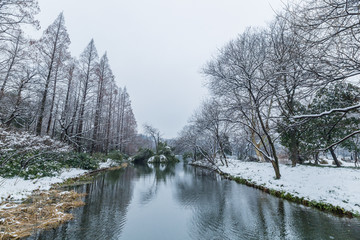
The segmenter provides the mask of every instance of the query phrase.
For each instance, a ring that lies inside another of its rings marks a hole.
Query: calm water
[[[91,184],[87,184],[75,189],[89,194],[85,198],[86,206],[74,210],[75,220],[69,222],[56,229],[40,232],[28,239],[71,239],[75,240],[88,239],[92,240],[125,239],[133,240],[140,239],[152,240],[197,239],[296,239],[360,239],[360,221],[356,219],[341,218],[279,199],[252,188],[227,180],[222,180],[219,176],[204,170],[179,163],[175,165],[140,166],[130,167],[124,170],[108,172],[100,176]]]

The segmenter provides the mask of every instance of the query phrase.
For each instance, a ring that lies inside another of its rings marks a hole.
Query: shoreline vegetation
[[[348,200],[345,200],[346,196],[342,196],[343,200],[337,204],[329,203],[335,199],[331,199],[331,195],[335,190],[328,190],[328,194],[325,193],[329,199],[321,201],[315,197],[312,198],[294,186],[292,190],[288,185],[285,191],[286,187],[279,183],[276,183],[277,180],[273,179],[273,181],[265,180],[254,180],[254,178],[249,178],[250,174],[246,177],[236,172],[243,172],[239,169],[235,170],[241,164],[246,165],[246,162],[237,161],[239,165],[233,164],[235,160],[229,160],[229,167],[222,166],[222,167],[212,165],[204,161],[199,161],[188,163],[193,166],[203,168],[213,171],[225,178],[250,187],[257,189],[274,196],[283,199],[306,206],[315,208],[319,210],[337,215],[337,216],[353,218],[360,218],[360,212],[357,210],[360,209],[360,205],[355,203],[353,207],[349,207]],[[257,164],[257,174],[265,169],[259,168],[260,164],[269,170],[270,166],[265,166],[267,163],[260,163],[248,162],[249,165]],[[253,170],[248,166],[244,166],[242,170],[249,171]],[[308,166],[302,165],[306,168],[323,169],[319,167]],[[294,171],[299,168],[294,168],[288,167]],[[356,169],[348,168],[351,171]],[[341,169],[346,171],[346,167]],[[282,166],[284,172],[285,166]],[[360,182],[360,178],[356,179]],[[312,190],[316,192],[316,188]],[[352,197],[356,199],[356,195]],[[335,171],[335,168],[331,169]],[[344,186],[345,188],[350,186]],[[343,206],[347,204],[347,207]]]
[[[87,183],[92,181],[97,176],[103,172],[116,170],[128,167],[128,163],[124,162],[119,164],[109,159],[106,163],[102,163],[98,169],[85,172],[79,175],[75,173],[74,177],[64,178],[62,182],[51,184],[51,188],[47,190],[42,190],[36,189],[24,200],[21,203],[12,201],[6,201],[0,202],[0,240],[13,239],[19,239],[30,236],[34,231],[55,228],[68,221],[73,220],[73,215],[68,211],[74,208],[80,207],[86,204],[81,200],[86,194],[82,193],[78,193],[72,190],[70,191],[65,190],[64,188]]]

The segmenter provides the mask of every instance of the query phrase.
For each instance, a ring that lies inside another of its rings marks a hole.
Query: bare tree
[[[204,69],[204,73],[208,78],[208,85],[213,94],[222,99],[229,104],[229,108],[233,113],[237,117],[235,121],[244,125],[248,130],[256,135],[261,143],[261,148],[254,144],[254,148],[261,153],[266,160],[271,162],[274,168],[276,178],[280,178],[279,162],[276,152],[273,131],[270,126],[274,99],[274,87],[275,83],[272,69],[269,69],[266,64],[268,52],[268,43],[266,35],[264,31],[260,31],[248,29],[236,39],[227,44],[220,52],[218,57],[207,64]]]
[[[40,104],[39,117],[37,122],[36,131],[36,135],[41,135],[42,131],[43,121],[45,113],[45,108],[47,100],[50,83],[54,79],[54,75],[56,71],[56,63],[60,63],[67,54],[65,54],[68,48],[70,43],[70,39],[65,26],[63,13],[60,13],[56,20],[45,30],[43,36],[39,42],[39,50],[41,57],[41,75],[44,79],[45,82]]]
[[[95,81],[96,75],[96,70],[98,62],[98,56],[96,48],[93,39],[92,39],[81,55],[79,60],[80,68],[80,74],[82,86],[82,93],[80,106],[78,118],[77,133],[77,137],[78,151],[82,150],[81,149],[83,134],[84,119],[86,103],[88,99],[89,90],[90,91],[92,86],[90,82]]]
[[[91,149],[92,152],[97,151],[99,150],[98,143],[98,138],[99,138],[98,134],[100,127],[100,120],[103,113],[103,101],[106,87],[114,77],[110,68],[106,52],[102,57],[98,66],[97,71],[97,82],[98,84],[97,89],[97,93],[95,110],[94,125],[94,129],[92,139],[93,141]]]
[[[195,124],[200,131],[209,133],[208,136],[212,138],[214,143],[217,145],[214,149],[218,149],[215,153],[219,153],[219,157],[222,164],[228,166],[226,155],[225,144],[226,137],[228,136],[231,129],[230,122],[225,116],[223,106],[219,102],[214,99],[209,100],[203,103],[199,112],[195,115],[194,120]]]
[[[144,128],[145,133],[149,135],[153,140],[155,147],[156,154],[158,154],[158,150],[159,144],[161,140],[161,134],[159,130],[148,124],[144,124],[143,128]]]

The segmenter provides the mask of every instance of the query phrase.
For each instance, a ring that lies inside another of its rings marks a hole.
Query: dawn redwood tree
[[[106,93],[106,89],[109,84],[110,84],[114,77],[110,67],[109,63],[106,52],[101,58],[96,71],[97,79],[97,83],[96,102],[95,106],[94,125],[93,123],[94,128],[92,138],[92,143],[91,152],[98,151],[99,151],[99,134],[100,128],[103,126],[100,126],[101,120],[103,113],[104,105],[103,107],[104,102],[104,98]]]
[[[16,38],[12,41],[7,44],[7,49],[6,47],[5,53],[6,59],[5,57],[3,64],[2,62],[3,71],[4,73],[2,77],[3,79],[0,90],[0,101],[1,101],[5,94],[5,90],[8,84],[8,82],[12,80],[12,78],[18,74],[19,69],[17,68],[20,64],[26,57],[27,51],[26,53],[26,48],[29,43],[24,39],[22,31],[18,31]]]
[[[115,108],[117,111],[116,118],[116,122],[114,126],[116,130],[115,140],[116,144],[116,148],[123,152],[127,154],[132,153],[136,151],[136,146],[135,144],[137,132],[137,123],[132,109],[130,97],[126,87],[122,88],[124,89],[119,88],[117,92],[117,101],[115,101],[116,106]]]
[[[68,53],[68,55],[64,57],[60,56],[55,65],[54,77],[52,87],[52,96],[50,102],[50,107],[48,121],[47,127],[46,134],[52,136],[50,137],[54,137],[55,126],[57,121],[56,120],[58,109],[58,107],[56,103],[56,95],[60,95],[58,90],[59,86],[59,81],[63,80],[65,78],[66,72],[65,74],[67,62],[71,57]],[[62,97],[63,96],[58,96],[58,98],[57,102],[59,102]],[[50,135],[51,126],[52,128],[52,133]],[[54,110],[55,106],[56,108],[55,112]],[[53,118],[55,118],[54,122]],[[52,123],[54,126],[52,127]]]
[[[84,132],[83,134],[84,123],[84,119],[87,101],[88,101],[90,91],[91,91],[96,80],[96,71],[98,64],[98,55],[97,50],[95,46],[94,40],[92,39],[80,56],[79,63],[80,74],[81,90],[81,94],[80,107],[77,121],[78,123],[76,132],[77,140],[76,140],[78,147],[78,151],[80,151],[82,147]]]
[[[66,56],[68,58],[68,48],[70,44],[70,39],[66,29],[65,24],[63,13],[60,13],[54,22],[45,30],[41,39],[39,40],[38,45],[39,53],[41,62],[39,63],[40,73],[41,77],[43,78],[44,84],[41,96],[37,125],[36,126],[36,134],[40,136],[42,132],[43,122],[46,113],[45,111],[46,105],[48,98],[48,94],[51,82],[54,81],[55,76],[56,72],[56,66],[62,62]]]
[[[33,47],[30,41],[26,40],[23,35],[22,32],[18,32],[17,37],[14,42],[9,42],[4,56],[4,61],[1,65],[2,69],[0,72],[0,77],[3,81],[0,88],[0,118],[3,123],[10,124],[12,121],[15,116],[11,112],[14,108],[18,108],[13,105],[21,104],[15,99],[14,95],[17,95],[16,99],[20,98],[19,97],[19,86],[22,92],[29,87],[29,81],[31,80],[27,81],[30,69],[34,69],[34,65],[31,59],[30,55],[32,55]],[[10,114],[12,120],[9,121]],[[34,75],[31,72],[30,75]],[[33,76],[30,78],[33,79]]]
[[[59,122],[61,130],[60,129],[61,134],[60,139],[62,140],[72,141],[74,140],[70,139],[72,134],[70,131],[71,127],[74,125],[74,121],[75,120],[70,117],[74,115],[73,111],[76,114],[77,109],[76,92],[77,91],[75,82],[77,77],[77,64],[75,60],[72,60],[66,67],[66,74],[65,78],[67,82],[66,85],[66,91],[63,109],[61,113],[61,117]],[[71,103],[73,104],[71,107]]]

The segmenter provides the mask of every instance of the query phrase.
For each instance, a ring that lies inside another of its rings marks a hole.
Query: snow
[[[62,142],[51,139],[49,136],[36,136],[27,132],[19,132],[6,130],[0,127],[0,145],[1,151],[5,152],[12,151],[17,149],[21,149],[21,151],[47,150],[50,150],[58,152],[66,152],[71,150],[70,146]]]
[[[271,163],[245,162],[229,159],[229,166],[218,166],[221,171],[235,177],[240,177],[248,180],[257,185],[262,185],[268,188],[280,191],[284,191],[298,197],[303,197],[310,201],[326,203],[341,207],[348,211],[360,214],[360,169],[348,168],[317,167],[300,165],[293,167],[285,165],[280,165],[281,179],[277,180],[274,179],[274,171]],[[203,161],[194,163],[204,165]]]
[[[328,111],[323,112],[319,114],[315,114],[299,115],[293,117],[293,119],[313,118],[316,118],[324,116],[329,115],[335,112],[347,112],[355,109],[360,108],[360,104],[357,104],[355,105],[343,108],[338,108],[332,109]]]
[[[49,190],[53,184],[60,183],[64,181],[65,179],[70,178],[76,177],[83,174],[87,172],[86,170],[72,168],[68,169],[62,171],[58,176],[52,177],[46,177],[38,179],[30,180],[25,180],[21,178],[17,177],[11,178],[4,178],[0,177],[0,203],[5,200],[10,200],[14,201],[23,199],[30,195],[35,190]]]
[[[107,161],[105,162],[101,162],[99,165],[99,169],[108,168],[116,165],[116,163],[111,159],[107,159]]]
[[[49,190],[53,184],[60,183],[69,178],[77,177],[84,174],[89,171],[85,170],[74,168],[68,169],[63,169],[61,173],[54,177],[46,177],[37,179],[29,180],[25,180],[19,177],[10,178],[6,178],[0,177],[0,203],[6,200],[19,201],[25,198],[31,194],[34,190]],[[117,164],[111,159],[107,159],[107,161],[99,164],[99,169],[108,168]]]

